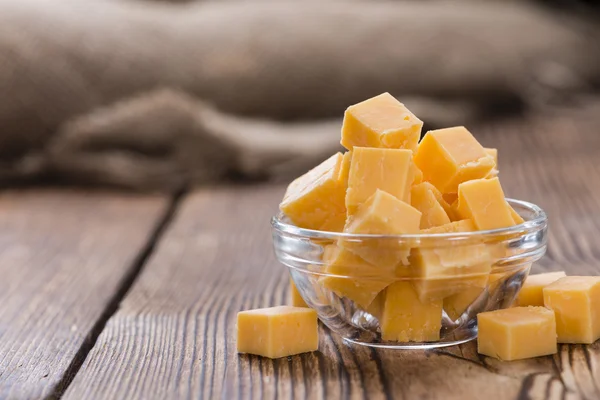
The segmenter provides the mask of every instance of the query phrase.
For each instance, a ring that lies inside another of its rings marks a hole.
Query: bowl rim
[[[414,240],[431,238],[452,240],[461,239],[465,239],[484,236],[487,237],[492,237],[515,234],[543,229],[547,226],[547,216],[544,210],[535,204],[525,201],[508,198],[505,199],[511,206],[516,205],[529,210],[534,213],[534,217],[522,223],[510,227],[476,231],[466,232],[434,233],[404,234],[397,235],[373,234],[359,234],[340,232],[325,231],[301,228],[282,220],[283,213],[279,213],[271,218],[271,223],[272,229],[281,233],[304,237],[319,239],[340,239],[338,238],[350,239],[354,241],[363,239],[367,240],[378,239]]]

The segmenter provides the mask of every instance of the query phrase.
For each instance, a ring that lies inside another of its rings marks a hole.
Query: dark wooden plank
[[[28,191],[0,194],[0,398],[37,399],[53,395],[59,384],[68,381],[63,377],[77,361],[75,357],[84,356],[96,323],[100,320],[123,281],[134,266],[135,259],[148,243],[154,229],[165,213],[168,202],[164,197],[136,197],[98,193],[86,193],[66,191]]]
[[[238,310],[286,303],[287,297],[287,271],[273,259],[268,218],[275,212],[283,190],[283,186],[207,189],[188,196],[153,257],[116,314],[109,322],[66,395],[67,399],[92,398],[311,398],[430,398],[434,399],[503,398],[599,398],[600,346],[563,346],[556,356],[507,363],[476,355],[475,343],[434,351],[383,351],[348,345],[325,329],[321,329],[320,351],[275,361],[254,356],[235,354],[235,317]],[[590,121],[596,114],[588,112],[583,119],[556,117],[483,128],[476,131],[484,144],[500,148],[501,176],[508,195],[538,203],[547,209],[551,219],[550,250],[548,256],[534,268],[538,271],[564,269],[573,274],[599,274],[599,224],[594,217],[600,212],[600,166],[595,163],[600,144]]]

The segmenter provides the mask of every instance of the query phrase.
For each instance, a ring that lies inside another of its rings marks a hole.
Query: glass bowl
[[[318,313],[319,318],[326,326],[349,342],[376,347],[393,348],[436,348],[464,343],[477,337],[477,313],[510,307],[529,272],[531,265],[545,254],[547,239],[547,217],[542,209],[528,202],[506,199],[525,222],[513,227],[484,231],[452,233],[402,235],[360,235],[312,230],[296,227],[281,214],[272,218],[272,231],[275,253],[279,261],[289,268],[293,280],[305,302]]]

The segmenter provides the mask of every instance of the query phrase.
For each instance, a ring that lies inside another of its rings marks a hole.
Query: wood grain
[[[282,304],[287,301],[287,271],[273,259],[268,218],[275,212],[284,188],[279,186],[203,189],[187,197],[152,258],[115,315],[107,325],[66,394],[65,399],[125,398],[129,399],[222,398],[266,399],[285,398],[328,399],[338,398],[413,399],[419,398],[440,399],[600,399],[600,345],[582,346],[561,345],[558,355],[507,363],[477,355],[475,343],[434,351],[384,351],[349,345],[325,329],[321,328],[320,351],[277,360],[235,354],[235,317],[239,310]],[[600,274],[600,218],[600,172],[596,157],[600,150],[600,138],[593,129],[599,114],[597,109],[592,112],[539,118],[485,127],[475,131],[485,145],[499,147],[502,179],[508,195],[540,204],[550,214],[551,230],[548,256],[535,266],[536,271],[565,269],[570,274]]]
[[[92,337],[94,328],[132,267],[136,258],[147,244],[152,233],[165,211],[166,199],[155,197],[135,197],[64,191],[5,192],[0,199],[0,399],[37,399],[53,395],[60,383],[68,381],[65,376]]]

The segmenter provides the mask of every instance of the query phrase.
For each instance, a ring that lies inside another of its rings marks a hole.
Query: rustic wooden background
[[[600,342],[589,346],[561,345],[558,355],[514,362],[500,362],[477,354],[474,342],[438,351],[385,351],[349,345],[322,328],[319,352],[274,360],[235,353],[235,317],[239,310],[287,303],[288,272],[275,261],[271,248],[269,218],[275,212],[284,189],[282,183],[204,188],[178,196],[134,196],[115,193],[49,189],[5,192],[0,197],[0,399],[62,398],[66,399],[285,398],[332,399],[336,398],[413,399],[600,399]],[[535,202],[547,210],[551,222],[548,255],[535,266],[536,271],[565,269],[569,274],[600,274],[600,104],[580,109],[489,124],[472,129],[484,145],[499,148],[501,179],[509,196]]]

